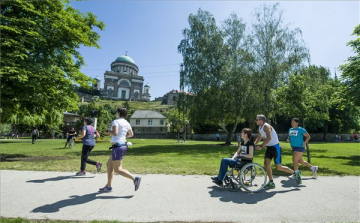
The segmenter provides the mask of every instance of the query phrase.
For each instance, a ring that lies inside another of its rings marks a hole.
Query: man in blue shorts
[[[266,123],[266,117],[263,115],[257,115],[256,119],[256,123],[259,127],[259,133],[255,141],[256,149],[260,150],[266,146],[267,148],[265,153],[264,162],[267,174],[269,178],[269,183],[264,187],[267,189],[272,189],[276,187],[273,181],[272,171],[271,166],[271,161],[273,157],[276,169],[282,171],[292,174],[294,174],[293,170],[286,166],[281,165],[281,149],[276,131],[270,124]],[[261,140],[263,136],[265,139],[261,145],[257,145]]]

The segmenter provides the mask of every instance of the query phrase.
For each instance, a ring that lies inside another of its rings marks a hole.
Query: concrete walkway
[[[119,176],[115,176],[113,187],[114,191],[110,193],[98,193],[98,188],[104,186],[106,182],[106,174],[87,173],[85,177],[74,177],[75,173],[65,172],[46,172],[1,170],[1,203],[0,216],[5,217],[19,217],[31,219],[49,219],[90,221],[91,220],[110,220],[144,222],[165,221],[212,221],[220,222],[224,221],[239,222],[360,222],[360,202],[359,185],[360,177],[351,176],[347,177],[320,177],[316,179],[304,177],[302,186],[297,186],[294,180],[290,180],[286,177],[279,177],[275,179],[277,188],[272,190],[264,190],[255,194],[250,194],[243,191],[231,192],[216,186],[212,183],[209,176],[198,176],[164,175],[152,174],[143,176],[139,190],[135,193],[133,183],[129,180]]]

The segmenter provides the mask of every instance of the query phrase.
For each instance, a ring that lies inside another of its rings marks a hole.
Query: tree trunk
[[[225,144],[227,146],[231,145],[231,139],[233,134],[230,130],[227,134],[227,136]]]

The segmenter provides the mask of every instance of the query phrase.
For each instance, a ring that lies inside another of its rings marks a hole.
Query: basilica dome
[[[124,55],[119,57],[114,61],[117,62],[126,62],[130,63],[135,64],[135,61],[130,57],[126,55]]]

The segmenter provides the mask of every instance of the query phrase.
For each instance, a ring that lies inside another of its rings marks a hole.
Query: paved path
[[[106,179],[106,174],[95,174],[89,173],[84,177],[75,177],[73,172],[46,172],[1,170],[1,202],[0,217],[19,217],[31,219],[91,220],[110,220],[143,222],[164,221],[221,221],[244,222],[360,222],[359,197],[359,183],[360,177],[320,177],[316,179],[304,177],[303,186],[298,187],[294,180],[290,180],[286,177],[279,177],[275,179],[276,189],[264,191],[254,194],[250,194],[242,191],[232,192],[219,188],[213,184],[208,176],[200,176],[162,175],[154,174],[144,175],[139,190],[135,192],[131,181],[117,175],[114,180],[114,191],[110,193],[97,193],[98,188],[105,185]]]

